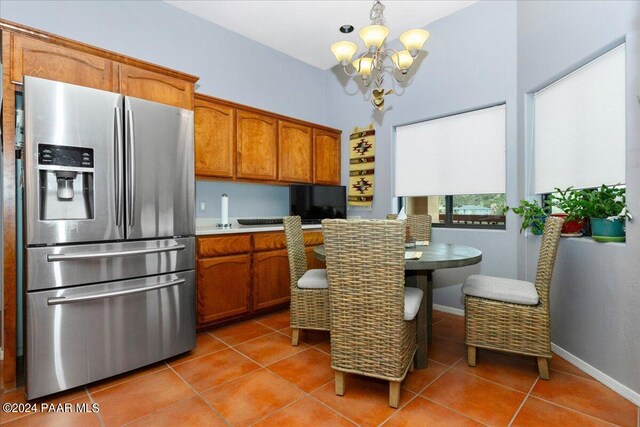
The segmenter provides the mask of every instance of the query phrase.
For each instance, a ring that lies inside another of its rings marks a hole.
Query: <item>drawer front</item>
[[[286,240],[285,236],[284,231],[279,232],[272,232],[254,233],[254,241],[253,245],[254,251],[262,251],[280,249],[286,248]]]
[[[92,283],[113,281],[162,273],[195,269],[194,245],[195,238],[184,238],[110,243],[28,248],[26,252],[26,270],[28,291],[57,288]]]
[[[230,255],[250,252],[251,248],[251,234],[241,234],[239,235],[208,237],[202,237],[198,238],[198,258],[226,255]]]
[[[323,236],[321,231],[305,231],[304,234],[304,242],[305,246],[315,246],[322,245],[323,243]]]
[[[55,290],[28,292],[26,298],[26,360],[27,368],[26,387],[28,399],[32,399],[88,383],[144,366],[192,349],[195,345],[195,275],[193,271],[183,272],[123,281]]]

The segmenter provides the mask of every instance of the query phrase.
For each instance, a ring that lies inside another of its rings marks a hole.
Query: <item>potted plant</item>
[[[590,218],[592,236],[593,240],[600,242],[625,242],[625,223],[627,219],[631,220],[632,216],[627,210],[625,194],[626,190],[618,185],[613,185],[609,186],[603,184],[599,189],[593,190],[585,190],[581,191],[584,202],[586,215]]]
[[[586,204],[584,192],[569,187],[565,190],[556,188],[557,193],[550,196],[549,201],[551,206],[563,211],[560,213],[551,213],[552,216],[562,217],[564,221],[562,228],[562,233],[568,235],[581,235],[585,224],[585,218],[587,217],[586,208]]]
[[[540,206],[537,201],[530,202],[524,199],[520,201],[519,206],[512,208],[513,212],[522,217],[523,220],[520,231],[521,232],[530,226],[533,234],[540,235],[542,234],[545,222],[548,215],[547,210]]]

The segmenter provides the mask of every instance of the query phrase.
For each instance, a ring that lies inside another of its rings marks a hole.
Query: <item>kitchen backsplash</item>
[[[288,186],[279,186],[228,182],[196,181],[196,218],[219,218],[221,210],[221,197],[223,193],[229,195],[229,217],[236,218],[257,218],[286,216],[289,212],[289,191]],[[205,210],[201,211],[201,203],[204,203]]]

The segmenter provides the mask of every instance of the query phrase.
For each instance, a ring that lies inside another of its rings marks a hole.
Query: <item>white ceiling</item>
[[[305,62],[321,69],[328,69],[335,65],[336,61],[329,48],[335,41],[350,40],[356,42],[362,50],[364,47],[357,35],[359,29],[369,24],[369,12],[374,1],[317,1],[309,0],[287,1],[243,1],[166,0],[169,4]],[[406,30],[414,28],[419,28],[472,4],[478,0],[441,0],[419,1],[386,0],[384,14],[387,25],[391,31],[388,39],[393,40]],[[350,34],[342,34],[338,30],[342,24],[352,24],[356,29]]]

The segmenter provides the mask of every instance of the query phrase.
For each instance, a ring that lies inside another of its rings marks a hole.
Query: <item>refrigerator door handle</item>
[[[134,130],[133,113],[131,109],[127,109],[127,114],[128,118],[127,125],[127,134],[128,156],[128,178],[127,176],[128,184],[128,205],[127,209],[128,215],[128,224],[131,228],[134,224],[135,194],[135,143]]]
[[[123,184],[122,157],[123,159],[122,150],[123,150],[122,143],[122,136],[123,132],[122,123],[122,115],[120,107],[115,107],[115,126],[114,145],[115,157],[114,161],[115,169],[114,173],[115,183],[115,195],[116,225],[121,225],[122,213],[122,188]]]
[[[103,252],[68,254],[51,254],[47,255],[47,261],[50,262],[97,259],[104,258],[110,258],[134,255],[142,255],[174,251],[183,250],[185,249],[185,245],[181,244],[164,247],[123,251]]]
[[[90,295],[73,297],[55,297],[47,299],[47,305],[51,306],[54,305],[58,305],[69,304],[79,302],[85,302],[105,299],[136,294],[178,285],[181,285],[185,283],[185,279],[178,279],[172,281],[150,286],[124,290]]]

